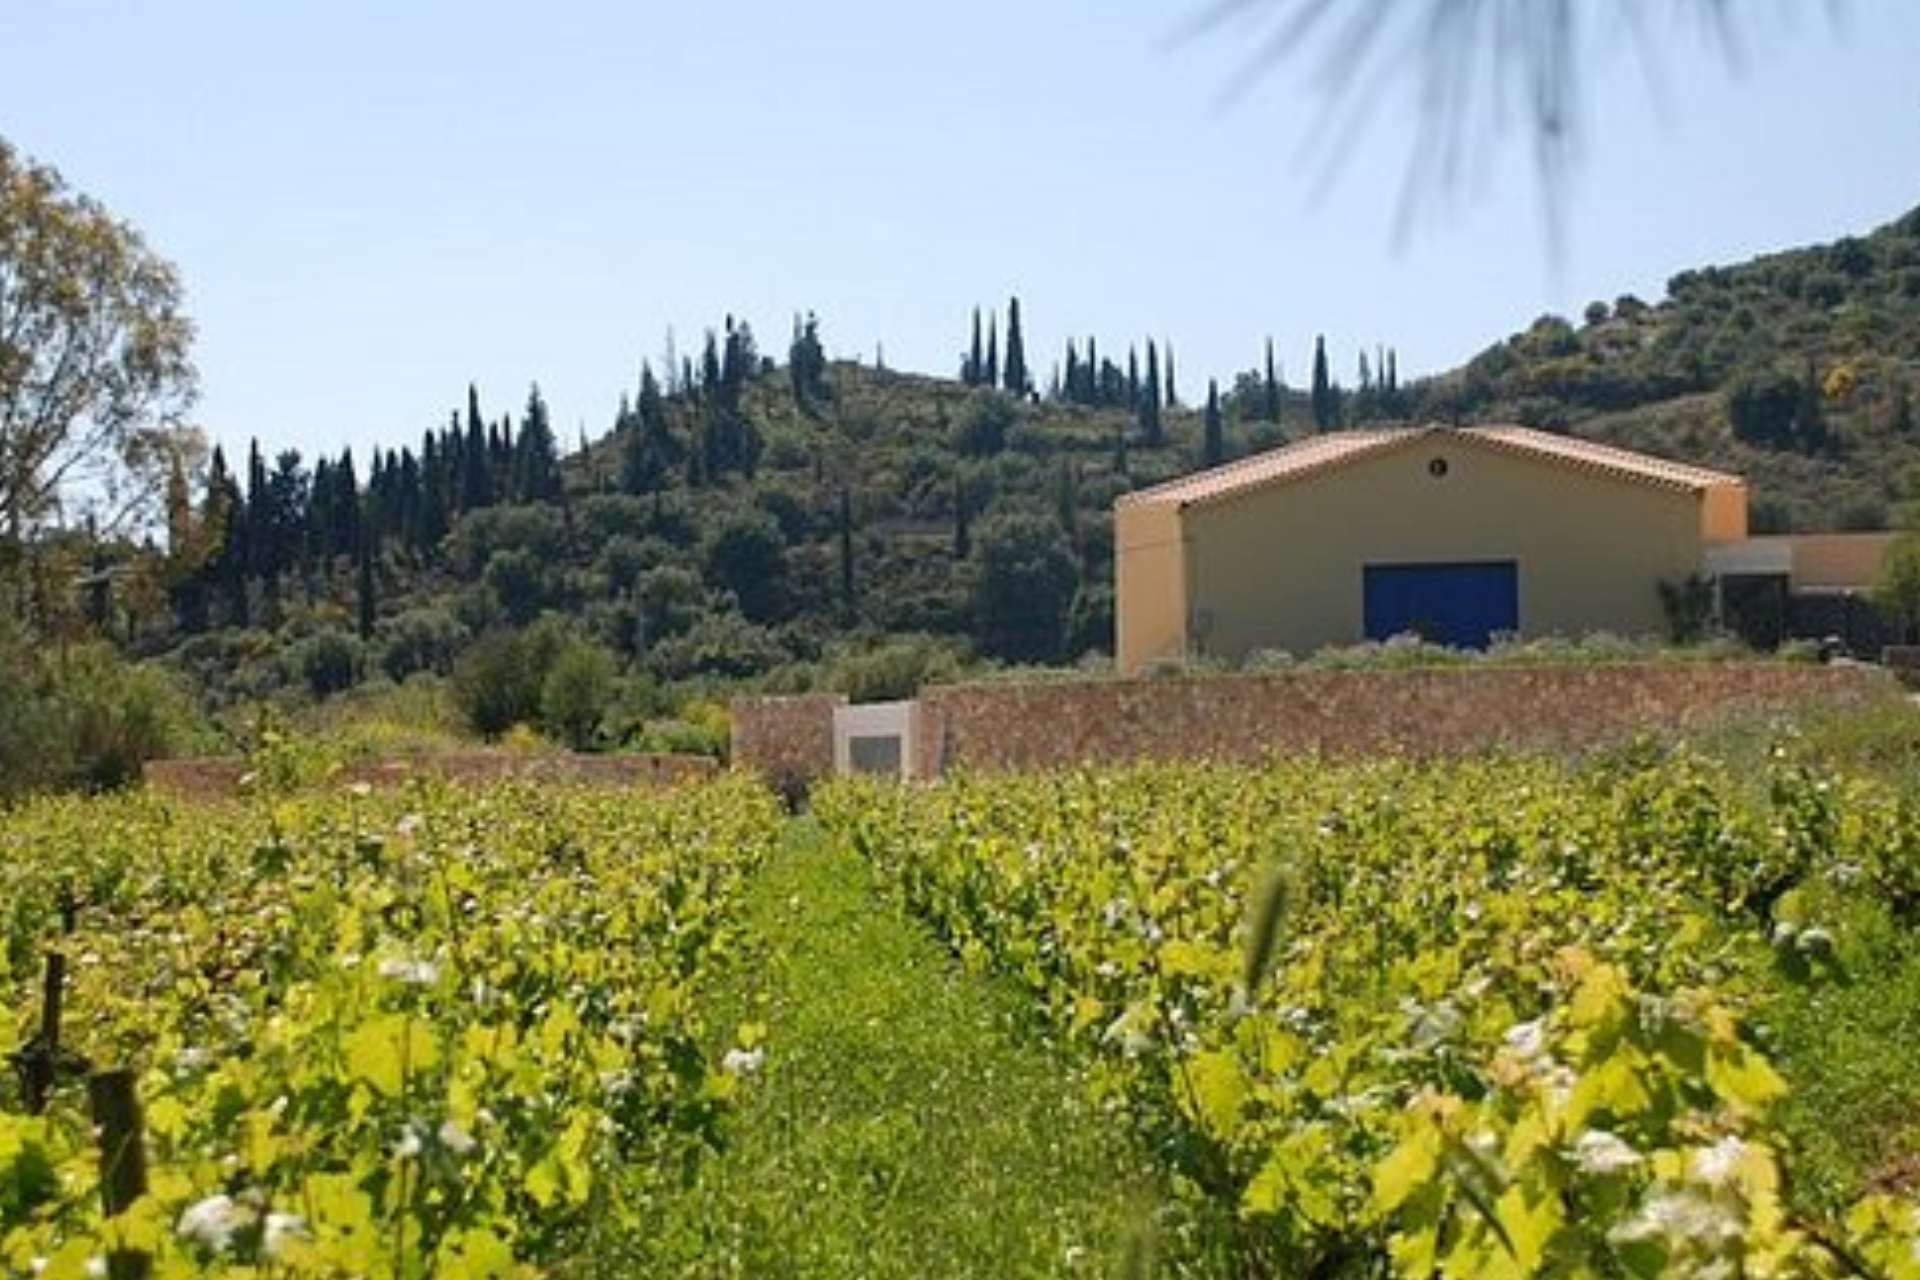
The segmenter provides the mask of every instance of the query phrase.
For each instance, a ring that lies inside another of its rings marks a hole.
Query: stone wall
[[[1438,669],[1400,672],[1308,672],[1268,676],[1016,686],[962,686],[928,691],[922,709],[928,769],[1024,769],[1077,763],[1165,758],[1258,759],[1261,755],[1312,752],[1340,755],[1401,751],[1417,754],[1462,754],[1496,749],[1579,750],[1629,738],[1638,732],[1689,729],[1726,715],[1813,699],[1854,701],[1892,695],[1893,681],[1876,667],[1714,662],[1580,667]]]
[[[1254,760],[1267,755],[1315,752],[1337,755],[1370,753],[1461,754],[1499,749],[1564,751],[1600,746],[1644,732],[1694,728],[1726,716],[1811,701],[1854,703],[1898,696],[1898,684],[1882,669],[1849,665],[1706,662],[1568,667],[1455,668],[1397,672],[1311,672],[1150,680],[971,685],[929,689],[921,699],[920,775],[932,776],[949,769],[1033,769],[1087,763],[1179,758]],[[808,772],[787,775],[812,779],[831,771],[832,698],[753,700],[735,704],[734,763],[773,772],[758,754],[761,742],[812,743]]]
[[[731,761],[735,766],[759,771],[783,791],[797,792],[813,781],[833,774],[835,766],[834,712],[848,701],[839,694],[809,694],[789,697],[743,697],[732,700]]]

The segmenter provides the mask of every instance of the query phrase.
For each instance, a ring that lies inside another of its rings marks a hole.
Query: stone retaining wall
[[[811,694],[785,697],[745,697],[733,699],[730,759],[736,766],[758,770],[784,792],[797,792],[813,781],[835,772],[834,711],[848,702],[840,694]]]
[[[1317,752],[1336,755],[1378,753],[1465,754],[1498,749],[1572,751],[1623,741],[1639,733],[1690,729],[1730,715],[1808,702],[1855,703],[1899,696],[1898,684],[1876,667],[1752,662],[1673,663],[1566,667],[1476,667],[1402,671],[1277,673],[1272,675],[956,686],[926,690],[921,699],[920,775],[952,770],[1020,770],[1144,759],[1256,760],[1264,756]],[[733,762],[788,780],[811,780],[831,773],[832,698],[744,700],[735,704]],[[783,755],[762,756],[763,744],[781,744]]]

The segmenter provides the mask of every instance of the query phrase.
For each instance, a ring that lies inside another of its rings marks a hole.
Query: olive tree
[[[174,267],[150,251],[138,233],[87,196],[70,191],[57,171],[26,159],[0,138],[0,539],[17,551],[31,531],[78,502],[110,528],[147,515],[173,469],[198,438],[181,420],[195,395],[196,377],[188,354],[194,330],[181,311],[181,288]]]

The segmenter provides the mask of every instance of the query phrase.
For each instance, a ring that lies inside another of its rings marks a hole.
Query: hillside
[[[793,689],[823,684],[879,695],[985,663],[1062,664],[1111,647],[1111,504],[1118,494],[1198,466],[1201,415],[1155,400],[1159,413],[1126,408],[1124,384],[1083,404],[820,358],[805,376],[758,354],[749,332],[730,327],[720,353],[660,384],[649,375],[606,435],[560,458],[536,391],[523,413],[493,418],[470,396],[467,412],[414,448],[379,453],[355,505],[340,497],[353,460],[249,459],[245,484],[219,460],[164,572],[170,607],[125,622],[146,648],[187,672],[210,703],[237,706],[288,692],[328,697],[370,678],[398,683],[423,674],[507,689],[477,720],[489,735],[526,720],[584,744],[634,741],[687,698],[748,684]],[[577,703],[609,709],[574,732],[542,700],[545,674],[574,671]],[[1244,425],[1231,434],[1244,451],[1257,436]]]
[[[1453,372],[1410,388],[1417,413],[1463,421],[1516,420],[1733,471],[1748,478],[1753,489],[1757,531],[1885,528],[1905,470],[1920,456],[1913,401],[1920,390],[1920,210],[1865,236],[1763,256],[1741,265],[1685,271],[1668,282],[1668,296],[1653,305],[1629,296],[1590,304],[1578,322],[1547,316]]]
[[[698,704],[737,688],[831,688],[880,697],[985,665],[1095,662],[1112,648],[1111,503],[1125,491],[1311,432],[1317,417],[1339,423],[1519,421],[1735,471],[1753,482],[1755,530],[1884,527],[1919,448],[1912,401],[1920,384],[1920,211],[1870,235],[1675,276],[1664,299],[1594,302],[1577,323],[1547,316],[1450,373],[1401,386],[1386,352],[1360,386],[1293,392],[1259,370],[1243,373],[1203,412],[1173,395],[1172,351],[1118,362],[1072,344],[1045,394],[1028,389],[1025,361],[997,373],[990,343],[954,380],[826,359],[815,321],[797,325],[784,362],[763,354],[744,324],[710,332],[700,358],[643,379],[605,431],[562,455],[537,388],[519,413],[489,413],[472,393],[446,426],[356,465],[351,455],[309,460],[256,446],[242,467],[216,456],[207,476],[169,497],[169,550],[97,549],[70,534],[35,549],[42,583],[70,576],[114,588],[64,603],[50,590],[42,623],[70,636],[97,629],[181,672],[201,702],[230,723],[263,701],[302,703],[429,678],[488,737],[524,722],[578,745],[711,745],[718,722]]]

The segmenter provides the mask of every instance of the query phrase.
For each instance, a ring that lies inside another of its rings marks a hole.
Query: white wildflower
[[[176,1070],[183,1072],[197,1071],[210,1063],[210,1055],[205,1048],[198,1046],[186,1046],[176,1052],[174,1062]]]
[[[1614,1242],[1661,1241],[1671,1245],[1688,1244],[1713,1248],[1739,1238],[1744,1230],[1734,1210],[1693,1190],[1659,1190],[1648,1197],[1637,1214],[1616,1226],[1608,1234]]]
[[[83,1264],[83,1273],[87,1280],[106,1280],[110,1273],[109,1267],[106,1259],[99,1255],[92,1255],[87,1258]]]
[[[419,812],[411,812],[404,815],[396,822],[395,833],[400,836],[409,838],[416,834],[424,825],[425,819]]]
[[[282,1212],[269,1212],[264,1219],[262,1242],[263,1252],[269,1257],[277,1257],[290,1241],[307,1238],[309,1233],[304,1218],[297,1214]]]
[[[722,1071],[730,1075],[741,1076],[755,1074],[764,1063],[765,1048],[757,1047],[750,1050],[738,1048],[729,1049],[723,1057],[721,1064]]]
[[[1835,946],[1833,935],[1827,929],[1817,926],[1801,931],[1796,940],[1796,946],[1802,953],[1817,956],[1829,957],[1834,954]]]
[[[1546,1028],[1543,1019],[1534,1019],[1511,1026],[1502,1036],[1505,1046],[1524,1059],[1531,1060],[1541,1058],[1547,1046]]]
[[[1104,1031],[1103,1041],[1118,1044],[1127,1056],[1136,1056],[1152,1047],[1153,1039],[1143,1024],[1148,1016],[1136,1006],[1127,1010],[1114,1019]]]
[[[450,1117],[442,1121],[437,1132],[438,1140],[441,1146],[455,1155],[460,1156],[468,1155],[475,1149],[476,1143],[469,1133],[456,1121]]]
[[[176,1234],[193,1241],[212,1251],[221,1252],[229,1248],[236,1233],[249,1223],[251,1215],[228,1195],[217,1193],[188,1206],[181,1214],[176,1224]]]
[[[394,980],[404,985],[430,986],[437,982],[439,977],[439,967],[431,961],[404,957],[391,957],[381,961],[377,970],[380,977]]]
[[[420,1156],[424,1147],[420,1132],[414,1124],[409,1124],[393,1147],[393,1155],[400,1160],[414,1159]]]
[[[1603,1175],[1620,1172],[1639,1164],[1643,1158],[1628,1143],[1612,1133],[1597,1129],[1587,1129],[1578,1136],[1572,1151],[1572,1160],[1584,1174]]]
[[[1746,1144],[1738,1136],[1728,1135],[1709,1147],[1697,1149],[1693,1152],[1691,1166],[1694,1177],[1704,1184],[1713,1187],[1724,1187],[1732,1181],[1747,1150]]]

